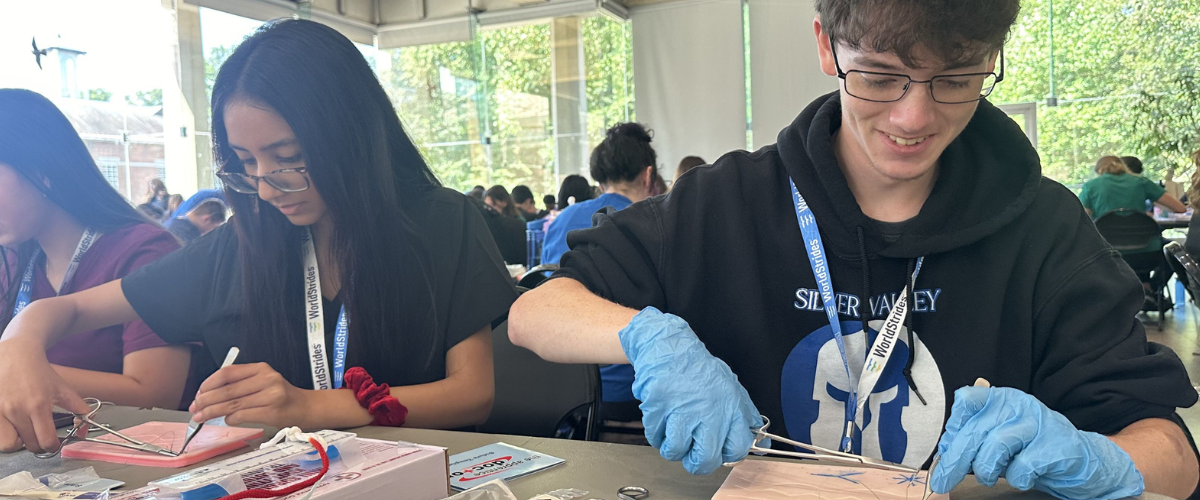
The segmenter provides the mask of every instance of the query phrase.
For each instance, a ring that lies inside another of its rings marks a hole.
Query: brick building
[[[165,155],[161,109],[156,107],[142,107],[123,104],[77,99],[56,99],[55,103],[72,123],[84,141],[104,176],[113,187],[136,204],[144,202],[148,180],[155,178],[165,178]]]

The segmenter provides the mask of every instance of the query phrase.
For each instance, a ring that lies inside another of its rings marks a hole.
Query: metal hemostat
[[[112,404],[93,398],[84,399],[91,409],[87,414],[75,414],[76,420],[57,450],[48,453],[34,454],[37,459],[49,459],[58,456],[64,447],[72,441],[84,441],[105,444],[145,452],[158,454],[171,457],[178,457],[179,453],[156,445],[126,436],[106,425],[92,420],[103,406]],[[78,435],[86,427],[89,433],[93,429],[106,432],[124,441],[105,440],[87,437],[86,431],[82,437]]]
[[[859,455],[835,451],[813,445],[802,443],[769,433],[770,420],[763,415],[764,425],[756,429],[751,428],[755,435],[755,439],[749,451],[756,454],[778,456],[811,460],[821,460],[852,464],[875,468],[911,473],[919,472],[919,469]],[[776,441],[809,451],[810,453],[795,452],[782,450],[777,450],[759,445],[766,440]],[[732,467],[741,461],[724,463],[728,467]]]

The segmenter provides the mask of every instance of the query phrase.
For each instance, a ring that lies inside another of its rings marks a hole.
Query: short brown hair
[[[688,171],[698,166],[708,164],[704,159],[697,156],[687,156],[682,159],[679,164],[676,171],[675,178],[677,180]]]
[[[1104,156],[1098,160],[1094,168],[1097,174],[1103,175],[1105,174],[1122,175],[1130,172],[1127,166],[1119,157],[1113,156]]]
[[[226,221],[227,213],[227,207],[220,199],[214,198],[210,198],[197,205],[192,211],[201,216],[206,215],[210,216],[210,221],[222,223]]]
[[[857,50],[865,48],[878,53],[895,53],[906,65],[916,68],[924,66],[916,52],[923,50],[946,63],[973,62],[981,60],[1002,47],[1020,9],[1020,0],[816,0],[816,9],[820,16],[823,28],[834,40]]]

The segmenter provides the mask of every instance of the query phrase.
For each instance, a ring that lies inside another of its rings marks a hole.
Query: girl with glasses
[[[223,416],[232,426],[249,422],[307,428],[342,428],[376,424],[456,429],[485,421],[494,395],[490,329],[517,296],[482,219],[461,194],[442,188],[403,129],[387,96],[361,54],[348,39],[328,27],[308,21],[288,20],[266,24],[239,46],[222,67],[213,88],[213,140],[234,215],[230,222],[156,265],[116,282],[27,311],[11,325],[0,343],[0,400],[22,402],[0,409],[0,449],[9,450],[20,440],[30,449],[57,447],[53,432],[44,433],[51,403],[78,410],[82,402],[39,362],[28,360],[36,348],[77,328],[140,317],[173,343],[203,340],[217,360],[232,347],[241,348],[240,364],[219,370],[202,384],[192,409],[196,422]],[[175,284],[168,293],[160,290],[163,283]]]
[[[38,307],[56,296],[72,294],[120,278],[180,248],[172,235],[149,221],[115,191],[101,175],[88,150],[65,115],[44,97],[28,90],[1,89],[0,98],[0,184],[0,329],[10,325],[19,310]],[[180,407],[189,373],[192,348],[167,343],[135,316],[72,328],[73,335],[28,354],[65,389],[124,405],[173,408]]]

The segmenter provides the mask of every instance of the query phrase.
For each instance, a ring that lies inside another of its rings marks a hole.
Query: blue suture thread
[[[860,472],[844,472],[839,474],[834,474],[812,473],[813,476],[827,477],[837,479],[841,479],[849,482],[853,484],[860,484],[859,482],[849,478],[851,477],[864,474]]]

